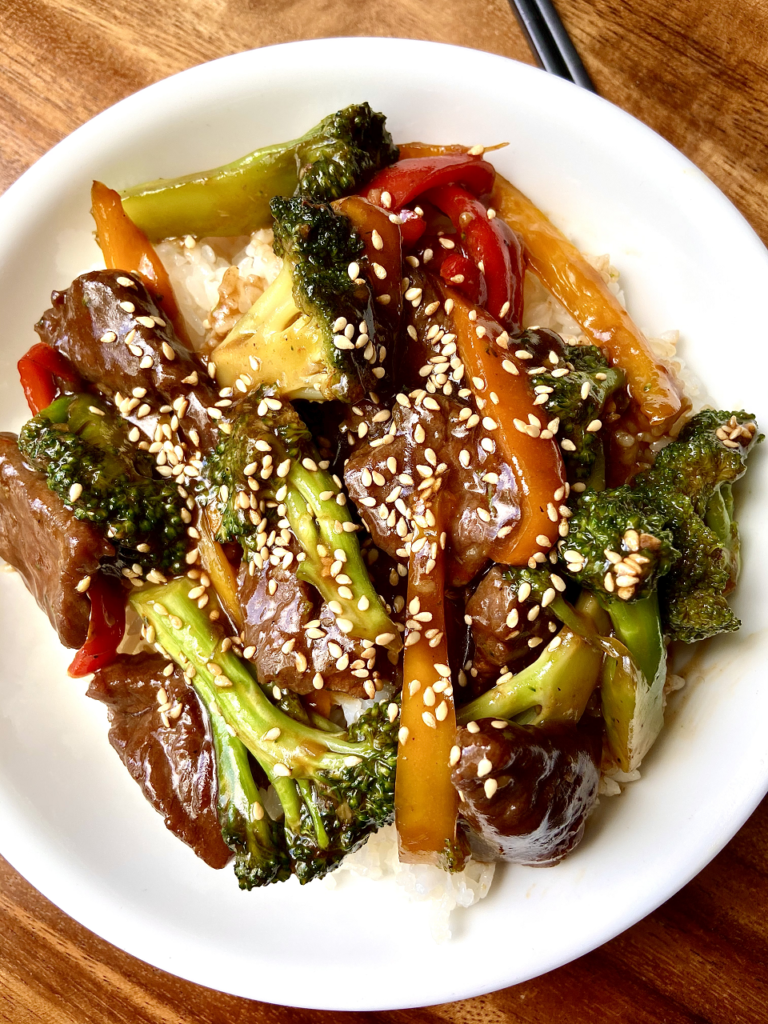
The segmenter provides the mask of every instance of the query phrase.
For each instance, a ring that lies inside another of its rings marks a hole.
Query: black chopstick
[[[575,48],[550,0],[508,0],[530,47],[540,67],[549,72],[572,82],[593,92],[596,90]]]

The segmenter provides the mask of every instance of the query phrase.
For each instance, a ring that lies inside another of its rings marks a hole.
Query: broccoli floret
[[[271,385],[277,394],[301,399],[356,401],[376,384],[380,350],[375,343],[381,326],[375,315],[371,289],[364,274],[351,278],[350,266],[363,267],[364,242],[347,216],[327,205],[310,203],[302,199],[274,199],[271,206],[274,217],[275,251],[284,260],[280,274],[211,354],[219,384],[234,387],[239,379],[246,380],[249,389],[260,384]]]
[[[152,476],[153,462],[148,455],[129,442],[125,424],[104,401],[93,395],[64,395],[24,425],[20,433],[19,448],[34,469],[45,474],[48,485],[74,513],[75,517],[102,527],[116,548],[118,566],[138,566],[146,570],[183,571],[186,546],[186,528],[181,515],[183,504],[176,485]]]
[[[585,492],[576,503],[569,524],[569,534],[559,543],[559,552],[569,575],[581,585],[596,594],[609,614],[616,634],[629,650],[651,685],[665,664],[665,650],[658,607],[657,587],[659,579],[669,571],[679,556],[664,514],[649,507],[640,494],[628,486],[613,489]]]
[[[290,538],[277,533],[271,547],[267,542],[276,524],[282,532],[288,525],[302,549],[296,575],[316,588],[336,615],[339,628],[347,634],[396,649],[400,646],[397,632],[371,582],[355,534],[356,528],[338,479],[323,469],[307,428],[289,403],[258,393],[241,401],[231,435],[225,436],[204,469],[201,499],[207,503],[209,517],[221,542],[240,541],[248,558],[260,569],[265,558],[278,553],[287,568],[294,557],[283,545],[290,545]],[[268,526],[270,516],[278,520]]]
[[[270,225],[269,202],[273,197],[299,195],[317,202],[328,202],[356,191],[370,175],[398,159],[398,151],[385,127],[385,117],[364,103],[350,106],[327,117],[301,138],[259,149],[227,165],[173,179],[161,179],[134,187],[123,193],[123,204],[126,213],[153,241],[192,234],[197,237],[242,235]]]
[[[600,349],[595,346],[566,346],[558,336],[548,331],[528,330],[516,341],[540,360],[543,372],[532,374],[531,382],[538,396],[547,396],[546,402],[541,403],[542,412],[546,414],[547,422],[558,420],[558,431],[568,479],[571,483],[589,481],[593,473],[603,462],[603,448],[598,425],[609,398],[625,384],[625,374],[620,368],[611,367]],[[552,361],[552,352],[558,356],[558,363]]]
[[[514,720],[520,724],[539,724],[545,722],[577,722],[581,717],[600,679],[603,651],[594,638],[603,624],[600,608],[590,594],[582,593],[574,609],[560,595],[548,605],[559,616],[561,611],[574,628],[566,626],[548,643],[536,661],[516,674],[504,672],[494,687],[457,711],[457,721],[459,725],[483,718]],[[537,597],[546,593],[547,574],[533,571],[534,585],[538,585]],[[520,578],[523,587],[531,582],[529,570],[522,570]]]
[[[278,709],[252,675],[248,664],[223,644],[225,632],[188,596],[194,582],[182,576],[171,583],[134,592],[129,599],[148,627],[153,627],[155,643],[180,665],[206,707],[221,717],[226,733],[243,744],[258,763],[278,795],[284,815],[279,833],[270,825],[268,834],[273,846],[264,843],[261,832],[253,841],[259,849],[251,855],[257,866],[252,874],[247,861],[242,862],[240,881],[260,884],[283,876],[283,842],[290,855],[292,868],[302,884],[333,869],[345,855],[360,846],[372,832],[393,820],[395,767],[397,758],[398,704],[374,704],[347,733],[338,731],[330,722],[328,730],[306,725]],[[270,854],[279,862],[271,873]]]
[[[760,440],[753,417],[746,413],[707,410],[693,417],[680,433],[679,437],[660,452],[652,469],[636,477],[633,486],[647,506],[659,510],[682,555],[660,586],[664,629],[672,639],[691,642],[738,629],[740,624],[727,602],[726,596],[735,586],[740,570],[739,535],[733,508],[732,484],[746,472],[746,460],[754,444]]]

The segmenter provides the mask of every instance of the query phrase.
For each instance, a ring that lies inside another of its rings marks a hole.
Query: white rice
[[[246,312],[278,274],[282,263],[272,250],[273,234],[272,229],[262,229],[249,235],[235,238],[171,239],[157,244],[156,249],[169,275],[174,293],[196,349],[205,351],[229,332],[222,327],[217,331],[216,312],[226,298],[225,273],[234,267],[227,279],[236,282],[236,315],[227,319],[229,328]]]
[[[413,865],[401,863],[398,858],[396,829],[393,825],[376,832],[359,851],[346,857],[339,868],[325,878],[324,883],[329,889],[345,884],[349,874],[373,881],[393,877],[409,900],[428,902],[432,937],[437,942],[444,942],[451,938],[449,920],[451,912],[458,908],[468,908],[487,895],[493,879],[495,863],[481,863],[470,859],[463,871],[450,873],[428,865]]]

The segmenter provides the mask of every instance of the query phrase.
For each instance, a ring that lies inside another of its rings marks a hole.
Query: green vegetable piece
[[[399,650],[399,636],[370,580],[355,534],[355,525],[341,488],[327,470],[319,468],[319,457],[306,427],[289,402],[260,393],[243,399],[232,433],[222,441],[205,468],[201,500],[207,502],[210,518],[217,527],[217,539],[223,542],[238,540],[249,558],[260,569],[267,551],[268,515],[285,516],[305,558],[297,566],[298,577],[314,586],[335,613],[342,632]]]
[[[101,527],[116,548],[118,564],[172,572],[183,571],[187,543],[186,528],[181,516],[183,504],[176,484],[153,477],[153,460],[128,440],[126,424],[114,412],[111,406],[94,395],[64,395],[24,425],[19,436],[19,448],[33,468],[45,474],[49,488],[74,512],[75,517]]]
[[[234,236],[246,234],[270,224],[269,204],[272,197],[298,195],[320,202],[327,202],[356,191],[369,176],[398,158],[398,151],[385,127],[385,117],[364,104],[350,106],[327,117],[299,139],[262,148],[224,166],[171,179],[161,179],[133,187],[123,193],[123,206],[128,216],[152,241],[181,236]]]
[[[502,675],[494,687],[457,711],[457,724],[464,725],[471,721],[491,717],[516,721],[521,724],[538,724],[544,722],[578,722],[599,680],[603,652],[589,641],[566,628],[558,635],[559,641],[553,651],[551,642],[535,662],[515,675],[509,672]]]
[[[140,616],[155,629],[156,643],[182,668],[206,707],[220,715],[226,731],[253,755],[277,793],[283,810],[282,836],[289,852],[294,873],[302,884],[333,869],[346,854],[361,846],[372,832],[394,820],[394,777],[397,753],[398,704],[375,703],[347,732],[317,728],[294,719],[274,705],[256,681],[246,662],[230,649],[222,650],[225,633],[188,595],[195,583],[184,576],[168,584],[134,591],[129,600]],[[239,878],[247,884],[251,877],[244,863]],[[281,862],[282,840],[275,843],[276,857]],[[281,867],[276,867],[275,878],[281,877]],[[257,871],[255,885],[262,875]]]
[[[349,267],[362,267],[365,245],[348,218],[331,207],[296,199],[275,198],[270,205],[274,216],[275,252],[285,260],[279,275],[212,353],[219,385],[234,387],[244,374],[250,386],[269,385],[276,394],[302,399],[355,401],[378,383],[374,371],[379,350],[372,340],[388,333],[375,313],[371,290],[363,272],[352,279]]]
[[[593,428],[600,420],[609,398],[626,385],[626,378],[622,369],[610,366],[599,347],[588,345],[565,345],[557,335],[536,329],[525,332],[515,343],[528,349],[545,369],[531,377],[532,386],[548,398],[541,406],[547,422],[558,419],[558,437],[567,442],[561,449],[569,482],[590,482],[593,474],[602,475],[603,446],[599,430]],[[550,351],[564,353],[557,363],[551,363]]]
[[[649,681],[655,680],[661,665],[665,663],[665,650],[655,594],[659,579],[667,573],[679,556],[664,514],[649,507],[643,498],[629,486],[609,490],[585,492],[576,503],[569,524],[569,535],[559,543],[559,552],[569,575],[584,587],[597,595],[610,617],[617,636],[628,648]]]
[[[217,796],[218,813],[224,841],[235,854],[235,873],[241,889],[251,889],[287,879],[291,873],[291,862],[282,828],[279,823],[271,820],[264,809],[263,799],[254,780],[245,745],[230,733],[216,703],[205,703],[215,750],[218,791]],[[205,696],[210,696],[210,690],[204,689]]]
[[[633,485],[643,502],[663,515],[681,556],[660,586],[664,631],[673,639],[690,642],[739,629],[740,622],[728,605],[727,596],[735,586],[740,572],[740,548],[738,527],[734,514],[732,486],[745,472],[747,459],[754,446],[762,440],[752,416],[742,411],[736,412],[705,410],[691,419],[674,442],[661,450],[652,469],[638,476]]]
[[[602,714],[605,724],[608,747],[622,771],[629,772],[637,768],[655,741],[663,725],[664,703],[665,663],[660,661],[656,676],[649,685],[645,675],[625,646],[615,639],[604,642],[609,656],[604,660],[601,687]]]

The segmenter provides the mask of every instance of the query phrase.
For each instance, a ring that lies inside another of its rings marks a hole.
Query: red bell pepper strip
[[[479,269],[475,263],[462,253],[454,251],[450,253],[441,261],[439,272],[441,277],[446,284],[460,292],[471,302],[477,304],[483,304],[484,283]]]
[[[141,277],[160,308],[171,323],[178,338],[190,347],[186,329],[175,299],[171,284],[163,264],[145,233],[133,223],[124,211],[120,194],[100,182],[94,180],[91,192],[92,214],[97,226],[97,240],[108,268],[137,273]]]
[[[403,245],[407,247],[415,245],[423,235],[427,226],[424,218],[411,209],[403,208],[397,213],[400,220],[400,230]]]
[[[380,171],[368,184],[361,194],[371,202],[397,213],[427,190],[449,184],[460,185],[477,195],[488,193],[492,189],[495,178],[495,170],[491,164],[478,157],[463,153],[454,153],[401,160]]]
[[[487,288],[486,309],[512,333],[518,333],[522,321],[524,268],[522,246],[515,232],[504,233],[495,219],[489,219],[487,208],[467,190],[452,184],[430,190],[425,197],[450,218],[470,255],[483,273]]]
[[[125,631],[125,592],[117,579],[97,574],[92,577],[88,592],[91,603],[91,612],[87,639],[75,656],[68,670],[70,677],[77,678],[87,675],[113,662]]]
[[[37,343],[17,362],[21,384],[31,412],[35,415],[50,404],[57,397],[58,391],[55,377],[76,385],[80,384],[79,377],[67,359],[54,349],[43,343]]]

